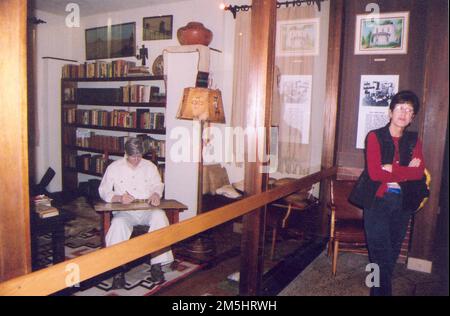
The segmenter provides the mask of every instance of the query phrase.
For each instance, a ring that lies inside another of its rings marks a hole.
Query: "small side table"
[[[33,271],[41,268],[38,263],[38,251],[39,245],[38,240],[39,236],[50,233],[52,240],[52,244],[53,264],[61,262],[65,260],[65,223],[72,218],[66,211],[59,209],[59,215],[46,218],[40,218],[37,213],[32,212],[30,218],[31,235],[32,267]]]

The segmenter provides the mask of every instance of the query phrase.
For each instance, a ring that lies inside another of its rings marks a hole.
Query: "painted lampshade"
[[[201,88],[197,87],[193,88],[184,88],[183,98],[178,111],[177,116],[178,119],[195,120],[217,123],[225,123],[225,119],[221,91],[218,89]]]

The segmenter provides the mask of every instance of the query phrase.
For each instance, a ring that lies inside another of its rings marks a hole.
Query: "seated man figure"
[[[153,206],[159,206],[164,187],[160,175],[156,166],[151,162],[142,158],[144,152],[142,140],[135,138],[129,138],[125,144],[125,157],[115,161],[108,166],[105,172],[99,188],[100,197],[107,202],[117,202],[125,204],[130,204],[136,199],[145,199]],[[134,225],[149,225],[149,232],[168,226],[169,222],[164,211],[159,209],[153,209],[151,210],[117,211],[113,212],[113,220],[105,238],[106,246],[113,245],[129,239],[132,233]],[[151,258],[151,274],[152,280],[156,283],[162,283],[164,280],[164,275],[161,269],[161,265],[168,264],[174,260],[172,250],[160,252],[156,256]],[[125,284],[125,279],[123,271],[114,277],[113,288],[122,288]]]

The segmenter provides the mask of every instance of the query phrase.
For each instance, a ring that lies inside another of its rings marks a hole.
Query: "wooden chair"
[[[272,236],[270,258],[272,261],[274,257],[277,235],[279,230],[288,228],[290,220],[295,212],[302,212],[317,204],[317,199],[310,194],[311,187],[307,187],[297,192],[291,194],[271,204],[266,216],[266,225],[272,229]],[[274,182],[273,186],[282,186],[298,179],[286,178],[282,178]]]
[[[330,180],[330,202],[329,207],[331,211],[330,236],[328,247],[328,256],[332,255],[332,276],[336,275],[338,255],[340,251],[345,251],[368,254],[366,243],[362,210],[348,202],[348,197],[354,185],[355,181]]]

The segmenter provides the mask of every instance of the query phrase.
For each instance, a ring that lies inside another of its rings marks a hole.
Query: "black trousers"
[[[378,265],[380,273],[379,280],[379,286],[372,287],[370,291],[371,295],[376,296],[392,296],[392,287],[391,282],[393,271],[401,249],[401,246],[405,237],[411,213],[402,209],[402,194],[386,192],[382,198],[376,198],[372,206],[364,210],[364,224],[369,253],[370,262]]]

